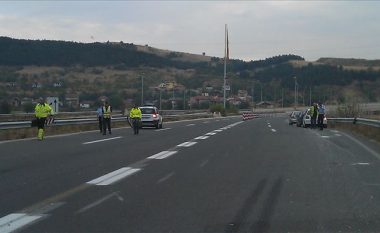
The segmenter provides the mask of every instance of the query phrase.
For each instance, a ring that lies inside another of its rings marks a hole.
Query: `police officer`
[[[311,123],[311,127],[312,129],[316,128],[317,118],[318,112],[318,108],[316,103],[313,103],[313,104],[310,109]]]
[[[323,130],[323,121],[325,114],[325,107],[320,101],[318,104],[318,125],[320,128],[320,130]]]
[[[102,106],[99,106],[96,112],[97,112],[98,124],[98,126],[101,134],[103,131],[103,122],[102,124],[103,119],[103,115]]]
[[[35,114],[37,121],[38,134],[37,135],[38,140],[43,140],[44,136],[44,129],[46,120],[48,116],[51,116],[55,114],[49,104],[48,104],[43,100],[45,99],[41,97],[40,99],[39,97],[39,102],[35,107]]]
[[[136,136],[139,132],[139,123],[142,117],[142,115],[141,111],[137,106],[135,103],[134,106],[131,110],[130,113],[130,119],[132,120],[133,130],[134,128],[134,133]]]
[[[103,121],[102,119],[103,131],[103,135],[106,135],[106,131],[108,127],[108,130],[109,134],[112,134],[111,129],[111,118],[112,108],[109,104],[108,101],[105,101],[103,108],[102,106]]]

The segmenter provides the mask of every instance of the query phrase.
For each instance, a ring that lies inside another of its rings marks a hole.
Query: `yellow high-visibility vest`
[[[106,109],[105,105],[102,109],[103,113],[103,117],[106,118],[110,118],[111,116],[111,106],[108,106]]]

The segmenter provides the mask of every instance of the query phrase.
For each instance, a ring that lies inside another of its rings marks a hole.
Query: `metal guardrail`
[[[376,127],[380,127],[380,120],[367,119],[363,118],[327,118],[329,121],[346,123],[361,124]]]
[[[53,125],[52,123],[53,126],[57,125],[71,125],[86,124],[90,124],[97,123],[98,121],[97,117],[85,118],[81,118],[73,117],[75,118],[59,119],[55,119]],[[29,121],[18,121],[0,122],[0,130],[12,129],[25,128],[30,128],[31,126],[31,120],[27,120]],[[180,114],[164,115],[164,122],[166,117],[167,120],[168,119],[178,118],[189,117],[207,117],[211,115],[211,113],[199,112],[201,113],[184,114]],[[119,122],[126,121],[127,117],[120,114],[118,115],[112,116],[112,121],[115,122]]]

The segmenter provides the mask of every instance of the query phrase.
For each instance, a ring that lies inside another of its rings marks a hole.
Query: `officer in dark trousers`
[[[111,129],[111,118],[112,108],[109,104],[108,101],[105,101],[105,103],[103,107],[102,106],[103,121],[102,119],[103,127],[103,135],[106,135],[106,131],[108,127],[108,130],[109,134],[112,134]]]
[[[139,132],[139,126],[142,116],[141,110],[138,108],[136,104],[133,105],[135,106],[131,109],[130,114],[130,119],[132,120],[133,130],[134,128],[134,133],[136,136]]]

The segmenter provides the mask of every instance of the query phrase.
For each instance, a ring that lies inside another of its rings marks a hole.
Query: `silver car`
[[[163,127],[163,119],[159,112],[157,108],[153,106],[142,106],[144,107],[139,107],[142,113],[141,126],[142,127],[147,126],[154,127],[158,129]]]
[[[293,111],[289,116],[289,125],[295,124],[297,123],[297,119],[298,115],[302,112],[300,111]]]

